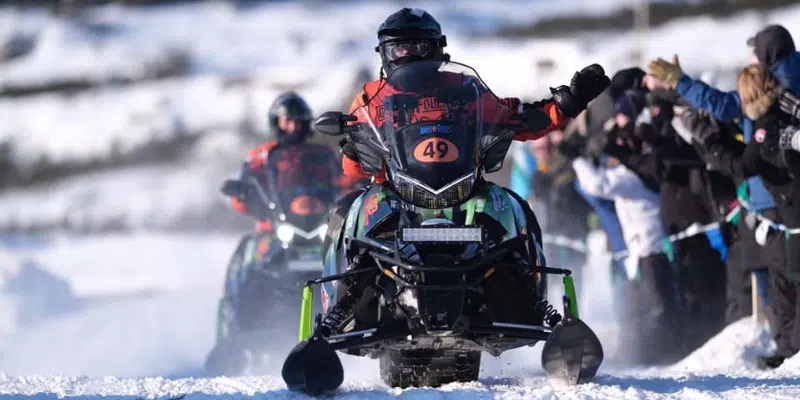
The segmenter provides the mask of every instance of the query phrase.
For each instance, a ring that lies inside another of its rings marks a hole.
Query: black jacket
[[[667,232],[671,234],[681,231],[694,223],[706,224],[720,219],[729,203],[735,198],[735,188],[730,179],[718,173],[710,173],[705,169],[705,164],[692,146],[682,140],[673,130],[667,133],[648,134],[639,132],[639,135],[651,139],[647,146],[653,150],[648,153],[632,151],[629,147],[617,147],[610,149],[610,154],[636,173],[650,187],[657,187],[661,195],[661,209],[662,221]],[[638,129],[655,129],[650,126],[642,126]]]

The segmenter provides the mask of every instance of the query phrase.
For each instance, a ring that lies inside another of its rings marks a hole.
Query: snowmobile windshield
[[[279,146],[270,151],[266,167],[268,196],[274,204],[269,206],[276,211],[276,222],[288,224],[293,229],[299,229],[298,233],[310,237],[325,221],[325,216],[337,193],[336,182],[338,176],[337,171],[340,169],[332,151],[326,147],[313,144],[303,144],[290,146]]]
[[[399,66],[386,77],[377,93],[353,113],[361,123],[355,142],[360,155],[370,153],[369,149],[363,149],[365,143],[380,154],[380,161],[388,167],[389,180],[400,196],[406,201],[420,207],[438,209],[454,206],[467,200],[484,167],[484,150],[491,146],[508,131],[506,126],[517,113],[502,100],[495,96],[471,67],[454,62],[422,61]],[[367,157],[361,157],[362,166],[372,161]]]

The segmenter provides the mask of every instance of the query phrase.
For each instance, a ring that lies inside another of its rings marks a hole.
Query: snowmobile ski
[[[285,360],[282,370],[282,376],[289,390],[314,396],[334,391],[343,383],[344,377],[343,367],[339,358],[335,351],[327,341],[318,335],[314,335],[308,339],[302,341],[295,346]]]
[[[571,385],[588,382],[594,378],[604,358],[602,344],[588,325],[578,318],[572,310],[572,304],[578,303],[574,297],[564,296],[565,316],[553,330],[544,345],[542,353],[542,365],[549,378]],[[566,293],[574,292],[574,287],[571,291],[565,278]]]

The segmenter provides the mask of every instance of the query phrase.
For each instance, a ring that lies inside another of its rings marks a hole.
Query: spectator
[[[712,120],[699,119],[695,122],[687,122],[692,128],[696,140],[704,150],[704,157],[711,167],[731,175],[740,180],[758,175],[762,177],[766,188],[776,200],[777,210],[766,210],[760,214],[773,221],[791,226],[800,225],[800,217],[792,200],[800,193],[794,176],[797,160],[792,151],[788,157],[781,157],[781,165],[764,157],[764,143],[769,135],[780,135],[779,130],[791,123],[791,117],[781,112],[777,101],[780,83],[769,71],[765,64],[755,64],[745,68],[737,79],[737,87],[744,115],[754,123],[753,140],[744,145],[721,134],[718,125]],[[800,245],[794,235],[790,236],[787,244],[784,233],[759,223],[759,238],[755,240],[763,247],[764,260],[768,262],[770,283],[769,288],[772,330],[778,348],[774,355],[760,358],[760,366],[767,368],[778,367],[784,359],[793,356],[800,348],[800,321],[797,308],[798,294],[798,282],[795,276],[800,267],[796,246]]]
[[[723,122],[739,121],[745,143],[749,143],[753,137],[755,122],[743,112],[742,99],[737,92],[722,92],[684,74],[679,63],[676,55],[671,63],[659,58],[649,64],[650,73],[668,87],[676,90],[681,97],[697,108],[708,110],[717,119]],[[800,91],[800,54],[796,50],[792,37],[784,27],[777,25],[769,25],[746,42],[752,46],[756,60],[772,72],[782,87],[796,94]],[[745,224],[738,224],[741,241],[741,257],[743,270],[771,268],[781,268],[781,266],[769,264],[775,260],[767,249],[758,245],[755,240],[756,219],[754,212],[773,214],[777,213],[775,200],[766,188],[761,177],[754,173],[747,181],[750,210],[744,218]]]
[[[620,146],[609,143],[606,150],[610,155],[616,157],[651,187],[661,193],[660,213],[666,233],[672,235],[683,231],[695,224],[707,224],[719,219],[713,204],[712,178],[706,170],[703,162],[692,147],[678,135],[672,125],[677,98],[672,93],[660,90],[650,92],[646,98],[631,92],[626,94],[628,101],[621,101],[619,110],[631,119],[640,119],[633,129],[634,136],[643,143],[639,152],[629,146]],[[681,295],[688,314],[685,338],[687,351],[694,350],[724,327],[725,292],[725,267],[720,255],[712,246],[706,235],[696,235],[674,243],[674,260],[679,270]]]
[[[636,175],[622,164],[606,165],[599,157],[591,161],[585,157],[579,157],[572,162],[582,190],[590,195],[613,200],[629,253],[626,264],[629,280],[626,289],[623,317],[624,325],[634,329],[633,340],[625,339],[631,350],[632,361],[645,364],[654,364],[677,361],[676,352],[673,345],[678,326],[679,309],[673,288],[675,280],[672,269],[661,244],[665,236],[659,214],[659,195],[648,189]],[[624,115],[618,114],[620,123],[616,128],[623,130],[631,128],[632,121]]]
[[[543,232],[553,236],[562,236],[573,240],[584,241],[589,231],[588,218],[592,209],[580,195],[575,188],[575,174],[570,163],[572,161],[556,150],[563,137],[563,132],[555,131],[534,142],[534,150],[538,168],[533,176],[533,200],[534,210],[540,222]],[[545,250],[550,264],[571,267],[583,266],[586,262],[585,255],[573,249],[546,245]]]

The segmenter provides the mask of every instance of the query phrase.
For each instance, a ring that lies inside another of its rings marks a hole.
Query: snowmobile
[[[260,221],[272,221],[274,230],[245,235],[240,241],[228,265],[222,297],[218,307],[217,342],[206,360],[206,370],[213,374],[243,374],[246,368],[257,368],[266,343],[276,344],[280,342],[291,343],[295,341],[293,331],[285,329],[298,323],[296,310],[301,304],[292,294],[297,293],[307,280],[318,277],[322,271],[321,257],[323,241],[327,228],[327,213],[337,194],[336,179],[341,169],[336,158],[329,148],[314,144],[304,144],[288,147],[277,147],[270,152],[267,164],[260,173],[246,174],[243,180],[227,181],[225,187],[234,189],[229,194],[246,192],[248,213]]]
[[[375,184],[356,197],[340,226],[329,226],[333,240],[325,251],[323,277],[308,281],[302,293],[300,340],[284,360],[282,377],[290,390],[315,395],[335,390],[343,383],[344,370],[336,352],[379,359],[380,376],[391,387],[430,386],[477,380],[483,350],[496,357],[505,351],[545,341],[541,361],[549,377],[574,385],[593,379],[603,359],[603,347],[594,332],[579,318],[574,283],[569,270],[547,267],[538,237],[527,231],[526,212],[507,190],[484,180],[486,174],[500,170],[515,133],[523,130],[524,121],[498,99],[470,66],[450,61],[422,61],[403,65],[387,76],[383,88],[353,113],[326,112],[315,121],[316,130],[332,136],[346,135],[356,149],[362,169],[374,175],[387,171],[387,184]],[[547,274],[562,275],[564,285],[563,316],[547,300]],[[320,287],[323,313],[312,316],[314,287]]]

